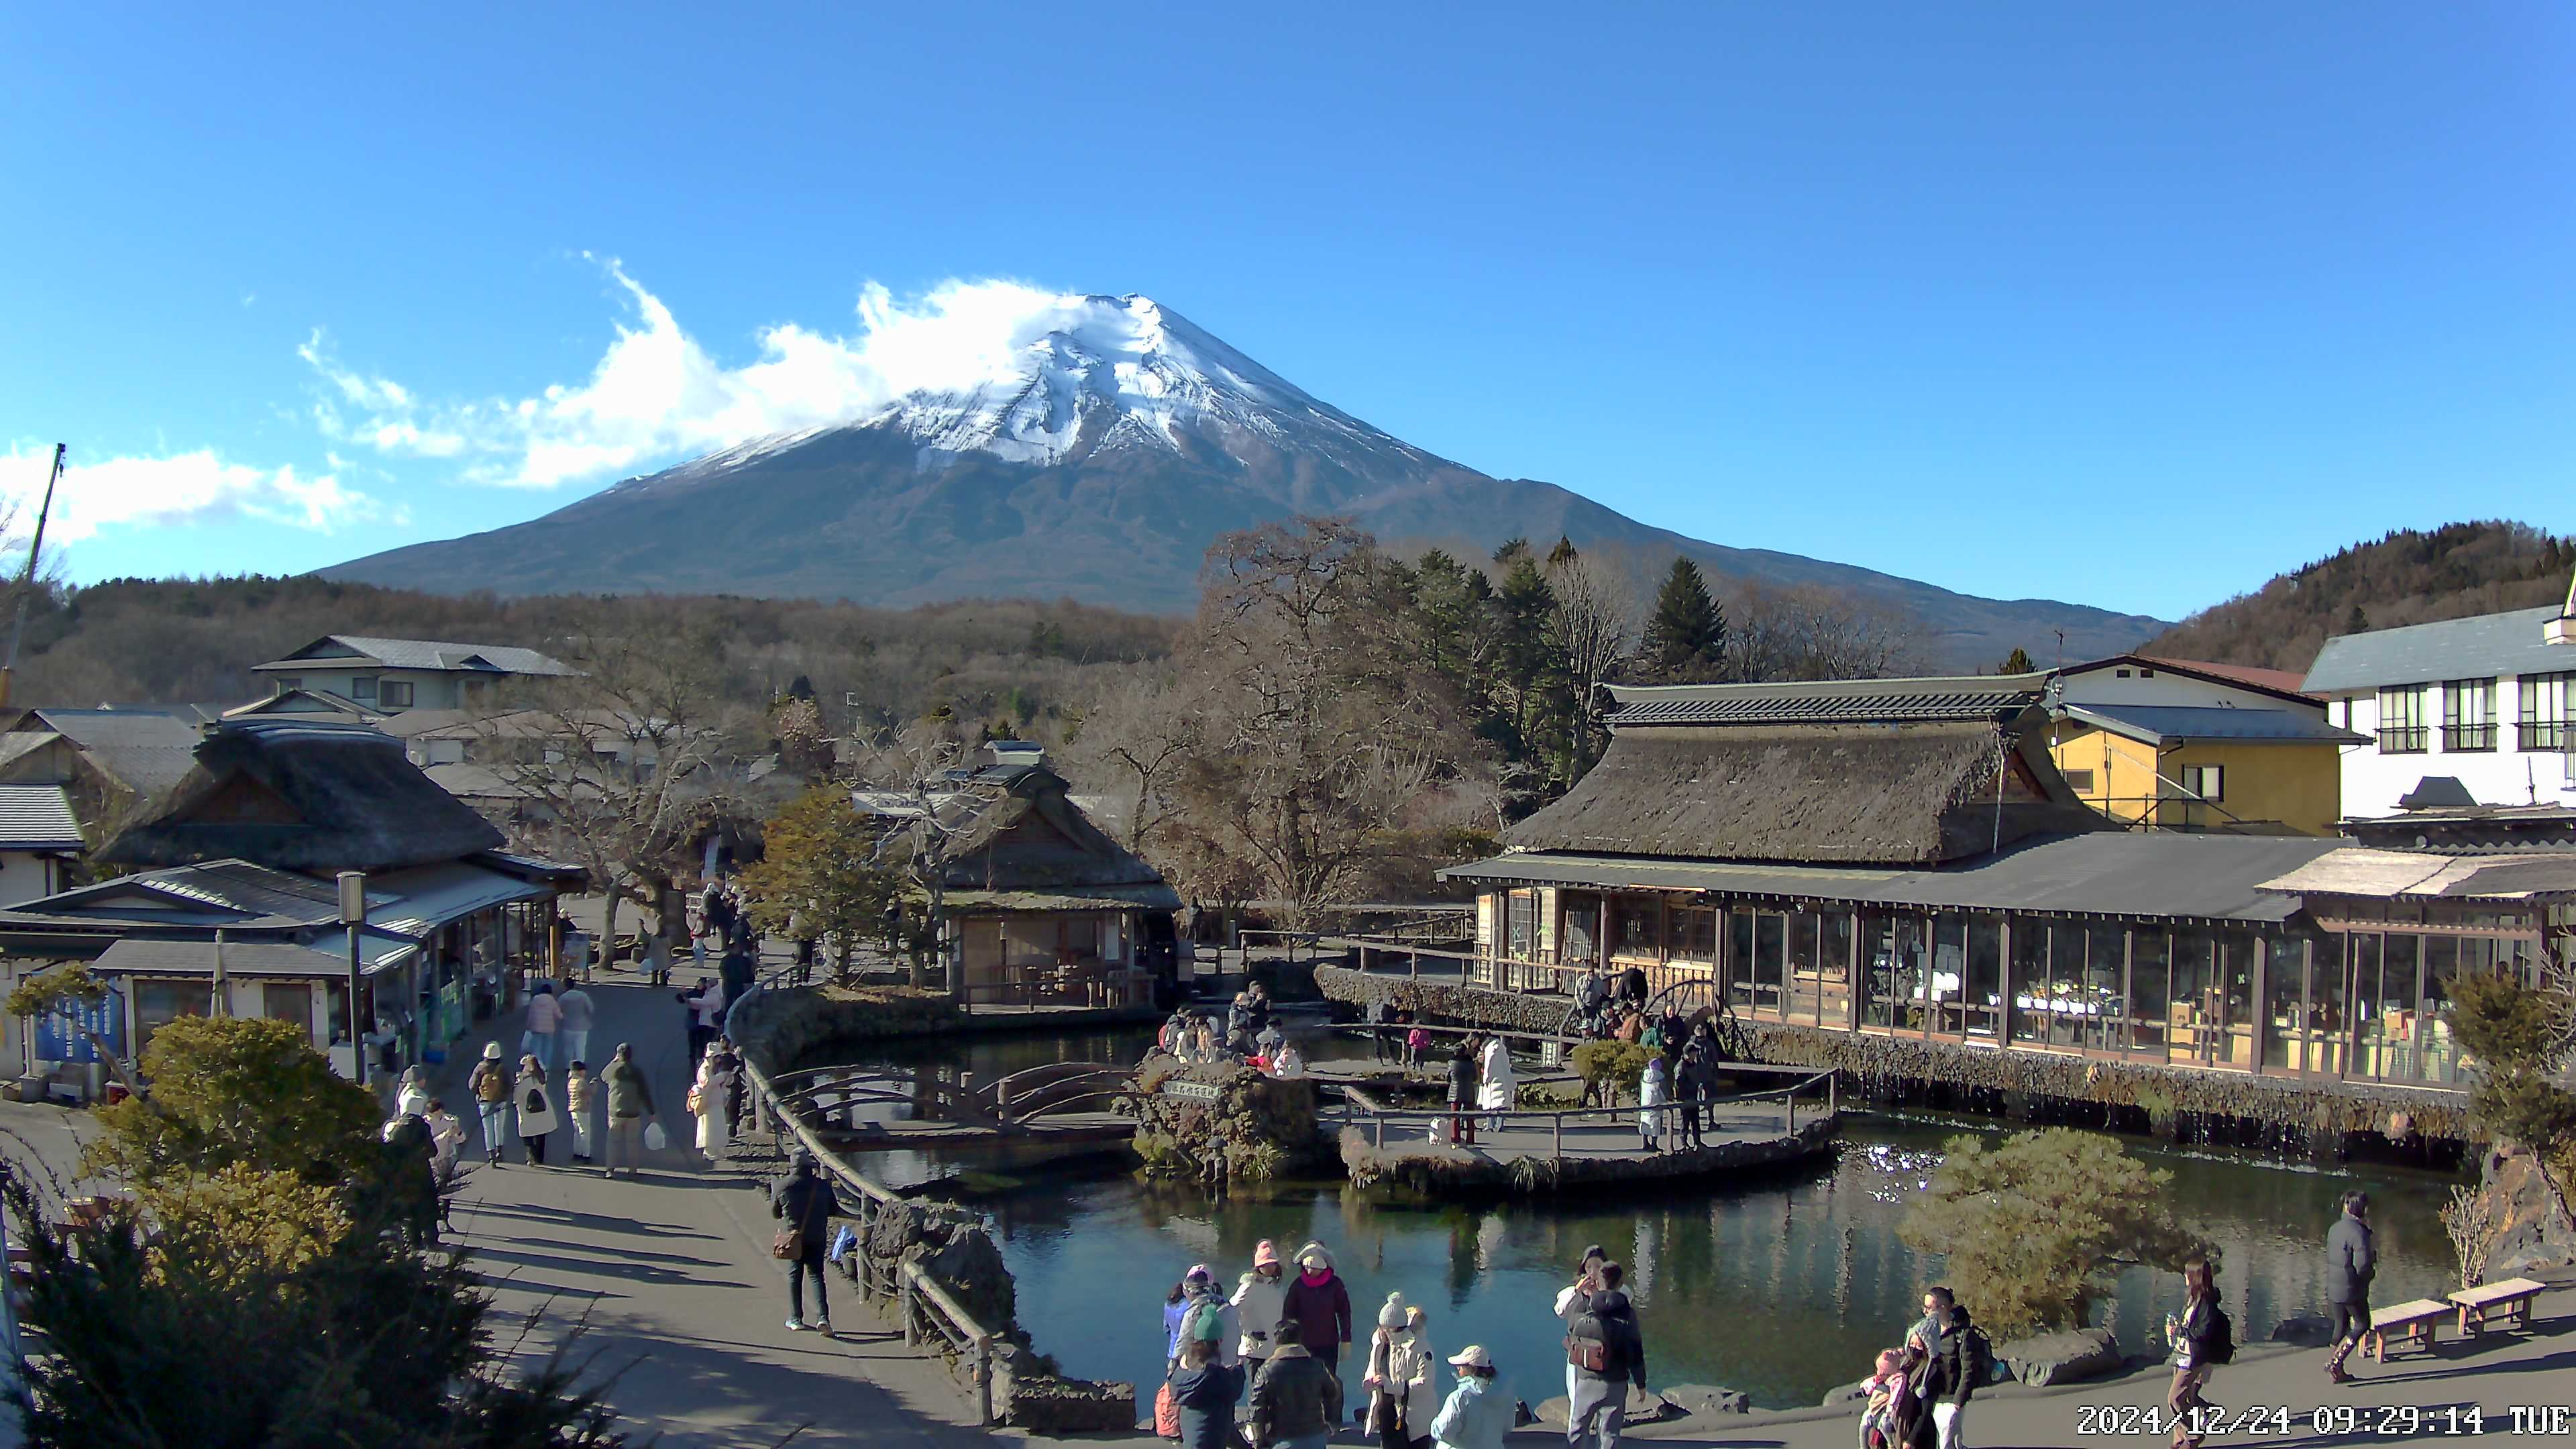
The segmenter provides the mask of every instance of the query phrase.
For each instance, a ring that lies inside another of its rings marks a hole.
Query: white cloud
[[[54,511],[47,525],[48,542],[76,543],[110,527],[154,527],[238,516],[326,534],[348,524],[380,520],[407,522],[408,512],[343,484],[335,472],[307,475],[290,466],[268,469],[223,460],[212,448],[162,457],[120,456],[89,464],[71,459],[56,490]],[[42,496],[52,449],[15,447],[0,456],[0,502],[14,511],[11,534],[23,534],[31,527]]]
[[[1049,331],[1075,324],[1084,312],[1084,298],[1006,281],[949,281],[906,303],[875,282],[864,287],[857,306],[858,333],[841,338],[788,322],[760,330],[756,359],[728,368],[682,329],[667,306],[610,259],[605,267],[633,304],[633,325],[622,321],[587,381],[549,386],[536,397],[431,405],[388,378],[344,367],[327,352],[318,333],[299,352],[332,388],[312,413],[324,435],[390,456],[467,459],[464,476],[471,481],[540,489],[602,480],[751,439],[859,418],[912,391],[961,389],[1010,377],[1017,354]]]

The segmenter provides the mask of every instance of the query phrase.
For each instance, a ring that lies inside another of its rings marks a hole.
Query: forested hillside
[[[1085,675],[1168,654],[1179,622],[1073,603],[971,601],[898,610],[811,601],[659,596],[497,598],[424,593],[306,577],[119,581],[37,597],[31,609],[12,702],[84,707],[107,703],[242,703],[267,691],[248,669],[329,633],[356,634],[552,648],[576,634],[698,638],[722,660],[728,694],[738,703],[761,704],[803,679],[811,686],[832,732],[902,723],[936,713],[1013,732],[1093,691]]]
[[[2515,521],[2476,521],[2428,530],[2398,530],[2276,577],[2261,587],[2195,615],[2144,645],[2141,653],[2304,671],[2330,636],[2558,603],[2565,598],[2576,559],[2576,542]]]

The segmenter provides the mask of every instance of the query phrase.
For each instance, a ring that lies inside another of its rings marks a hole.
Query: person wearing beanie
[[[1365,1429],[1385,1449],[1420,1449],[1429,1442],[1431,1425],[1440,1405],[1434,1370],[1436,1360],[1423,1329],[1427,1317],[1420,1308],[1407,1305],[1401,1293],[1390,1293],[1379,1314],[1363,1382],[1370,1395]]]
[[[1231,1369],[1239,1366],[1242,1357],[1239,1348],[1239,1315],[1219,1286],[1213,1269],[1204,1264],[1191,1267],[1181,1285],[1184,1297],[1178,1339],[1182,1348],[1193,1338],[1203,1338],[1218,1345],[1217,1360],[1221,1367]]]
[[[1258,1366],[1273,1350],[1277,1325],[1284,1314],[1286,1287],[1283,1277],[1283,1265],[1274,1242],[1265,1239],[1256,1246],[1252,1269],[1242,1275],[1231,1299],[1240,1333],[1238,1359]]]
[[[501,1044],[497,1040],[486,1043],[480,1060],[469,1077],[468,1087],[476,1101],[487,1162],[497,1167],[503,1162],[503,1147],[508,1133],[511,1081]]]
[[[1288,1282],[1282,1318],[1297,1320],[1301,1326],[1300,1341],[1314,1357],[1338,1377],[1342,1352],[1352,1341],[1352,1307],[1346,1284],[1339,1278],[1332,1257],[1320,1242],[1310,1242],[1295,1255],[1300,1271]]]

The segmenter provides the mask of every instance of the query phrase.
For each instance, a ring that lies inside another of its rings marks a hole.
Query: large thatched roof
[[[1920,689],[1907,696],[1885,686],[1950,681],[1889,681],[1876,691],[1835,690],[1833,703],[1797,710],[1793,722],[1702,723],[1748,717],[1738,704],[1780,709],[1777,687],[1745,687],[1741,700],[1717,686],[1692,696],[1670,689],[1633,702],[1625,690],[1608,752],[1567,795],[1511,829],[1506,842],[1522,849],[1717,860],[1923,865],[1965,858],[2035,834],[2100,830],[2107,823],[2073,794],[2034,735],[2036,692],[1991,689],[1951,706],[1896,714],[1896,705],[1937,693]],[[1885,722],[1849,722],[1850,715],[1873,716]]]
[[[504,844],[500,832],[408,761],[401,741],[361,725],[286,717],[226,721],[209,731],[195,749],[193,767],[151,815],[117,835],[102,852],[107,860],[129,865],[162,866],[236,857],[279,870],[328,873],[340,870],[377,871],[458,859]]]
[[[1069,795],[1067,782],[1041,763],[1003,763],[948,773],[919,792],[859,791],[853,798],[859,809],[893,821],[920,820],[925,802],[941,823],[946,845],[944,880],[951,909],[1007,911],[1096,909],[1121,905],[1176,910],[1180,900],[1153,866],[1099,827]]]

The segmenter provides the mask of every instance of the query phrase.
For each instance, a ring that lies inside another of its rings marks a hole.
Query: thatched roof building
[[[1512,828],[1505,839],[1513,848],[1617,855],[1869,865],[1934,865],[1988,852],[2031,835],[2108,829],[2108,822],[2081,802],[2051,762],[2041,731],[2044,675],[2027,676],[1660,687],[1613,687],[1612,742],[1603,759],[1566,796]]]
[[[295,718],[243,718],[212,726],[194,748],[192,766],[145,818],[121,831],[100,853],[108,861],[131,866],[166,866],[236,857],[278,870],[327,874],[341,870],[381,871],[457,859],[502,846],[502,835],[470,807],[438,786],[407,758],[401,741],[359,724]]]

